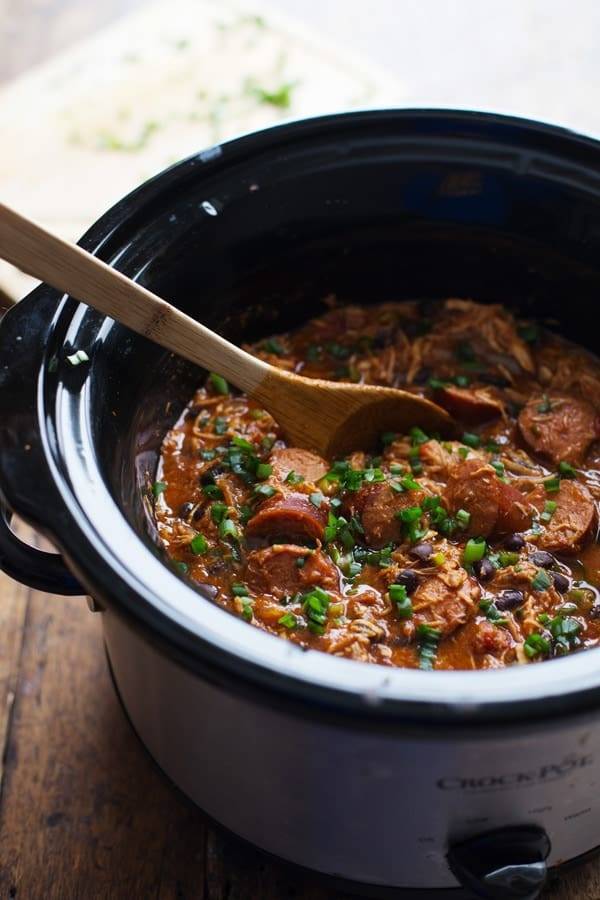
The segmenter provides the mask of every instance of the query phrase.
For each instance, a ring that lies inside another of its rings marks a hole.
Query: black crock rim
[[[50,445],[43,432],[45,454],[64,505],[64,520],[70,524],[55,539],[86,588],[138,624],[171,655],[188,667],[250,683],[259,689],[326,709],[392,722],[427,719],[441,724],[451,722],[472,726],[479,722],[541,718],[593,708],[600,698],[600,669],[597,665],[598,651],[591,650],[539,666],[517,667],[503,671],[454,672],[425,672],[364,665],[312,651],[281,650],[286,642],[249,627],[206,601],[206,607],[222,617],[222,627],[217,628],[218,641],[190,627],[191,621],[173,611],[167,612],[159,594],[116,556],[90,544],[90,522],[58,467],[49,459]],[[353,127],[387,119],[407,125],[412,121],[429,119],[459,126],[485,123],[557,139],[572,149],[577,145],[591,150],[600,162],[600,142],[562,127],[497,113],[450,109],[382,109],[333,114],[284,123],[239,137],[186,159],[161,172],[126,196],[91,226],[79,243],[100,256],[104,245],[146,207],[201,164],[209,173],[214,165],[227,164],[227,156],[249,156],[310,135],[317,138],[326,129]],[[198,593],[160,564],[173,590],[186,591],[198,602]],[[70,298],[61,298],[54,321],[77,310],[78,304]],[[43,430],[47,411],[39,402],[38,423]],[[43,397],[43,372],[39,373],[38,398]],[[47,532],[52,533],[52,522],[40,520]],[[151,551],[138,541],[152,559]]]

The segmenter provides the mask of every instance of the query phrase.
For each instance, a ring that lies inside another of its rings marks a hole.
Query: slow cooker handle
[[[537,825],[522,825],[503,828],[472,837],[450,847],[447,858],[451,870],[461,885],[471,891],[475,896],[489,900],[537,900],[540,896],[547,879],[547,861],[551,848],[550,841],[545,831]]]
[[[12,578],[30,587],[50,593],[66,595],[77,595],[87,593],[70,572],[59,554],[39,550],[20,540],[11,528],[12,513],[4,503],[0,503],[0,569]]]

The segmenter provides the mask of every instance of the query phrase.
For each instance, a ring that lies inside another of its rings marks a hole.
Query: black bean
[[[481,581],[486,581],[493,577],[496,569],[488,558],[485,557],[480,560],[478,560],[472,565],[477,578]]]
[[[505,548],[510,551],[518,551],[522,550],[525,545],[525,540],[519,533],[515,533],[510,535],[505,539],[504,544]]]
[[[478,379],[483,383],[501,388],[505,388],[510,387],[510,381],[503,376],[488,372],[483,372],[478,375]]]
[[[533,553],[531,559],[534,565],[543,568],[550,568],[555,562],[554,557],[549,552],[540,550]]]
[[[215,484],[216,477],[222,475],[226,470],[222,465],[218,464],[213,466],[202,474],[200,478],[200,483],[203,485],[210,485]]]
[[[596,600],[592,606],[589,612],[589,618],[595,620],[600,619],[600,600]]]
[[[194,508],[194,503],[190,502],[184,502],[181,506],[179,510],[179,517],[186,520]]]
[[[522,591],[511,589],[502,591],[496,598],[495,603],[498,610],[503,611],[513,610],[524,602],[524,597]]]
[[[429,543],[423,542],[418,544],[417,544],[410,549],[410,553],[416,558],[422,561],[428,560],[431,556],[433,552],[433,546]]]
[[[407,593],[410,594],[414,591],[418,583],[418,577],[415,571],[410,569],[402,570],[395,579],[395,583],[402,585],[406,588]]]
[[[553,572],[552,577],[554,582],[554,586],[559,593],[565,593],[569,590],[570,586],[570,581],[568,577],[563,574],[559,572]]]

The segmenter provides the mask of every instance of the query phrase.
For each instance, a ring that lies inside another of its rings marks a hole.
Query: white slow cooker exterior
[[[176,785],[208,814],[236,834],[263,849],[292,862],[332,876],[373,885],[404,888],[448,888],[459,887],[444,858],[451,843],[504,826],[536,825],[546,830],[553,847],[547,865],[555,867],[600,845],[600,715],[582,715],[544,725],[479,726],[477,735],[465,737],[462,729],[447,728],[445,736],[427,735],[427,727],[407,729],[406,736],[382,732],[357,718],[357,727],[325,724],[319,716],[312,720],[223,691],[170,660],[111,611],[103,613],[105,642],[117,687],[133,726],[155,760]]]

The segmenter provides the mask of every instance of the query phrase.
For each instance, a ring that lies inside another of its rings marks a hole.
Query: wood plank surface
[[[84,598],[53,597],[24,588],[0,575],[0,900],[75,900],[156,898],[163,900],[339,900],[343,896],[318,880],[308,879],[246,847],[207,823],[200,812],[167,783],[140,745],[123,714],[111,684],[103,650],[99,616],[89,613]],[[0,0],[0,80],[7,79],[135,4],[137,0],[104,0],[103,4],[73,0]],[[598,900],[600,896],[600,864],[593,863],[551,882],[544,896],[555,900]]]

